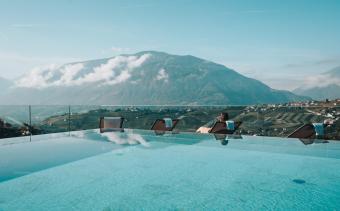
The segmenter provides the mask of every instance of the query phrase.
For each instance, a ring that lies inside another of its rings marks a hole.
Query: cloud
[[[116,57],[112,59],[111,59],[106,63],[94,68],[94,71],[88,74],[81,78],[77,79],[77,82],[78,84],[95,82],[104,80],[108,80],[113,77],[115,73],[112,70],[119,67],[123,61],[121,60],[124,60],[120,57]]]
[[[136,68],[142,65],[150,56],[149,54],[145,54],[140,56],[118,56],[113,58],[109,60],[105,63],[98,66],[92,69],[92,71],[80,77],[79,74],[85,67],[84,63],[80,63],[70,64],[59,67],[55,65],[46,66],[35,68],[30,72],[15,82],[15,86],[19,87],[42,88],[54,86],[67,86],[82,85],[88,83],[96,83],[103,82],[100,84],[107,85],[112,85],[122,83],[128,80],[131,76],[131,72]]]
[[[102,81],[106,84],[110,84],[110,85],[124,82],[125,81],[131,76],[130,73],[134,68],[138,67],[142,64],[148,59],[150,55],[149,54],[145,54],[139,57],[135,56],[118,56],[111,59],[105,64],[103,64],[98,67],[94,68],[94,71],[77,80],[77,84],[90,83]],[[116,73],[118,70],[122,70],[120,74],[116,77],[115,78]]]
[[[32,70],[21,78],[15,82],[15,86],[20,87],[25,87],[40,88],[48,86],[47,80],[48,81],[53,75],[53,71],[57,68],[55,64],[51,64],[51,65],[39,67],[37,67]]]
[[[305,79],[303,84],[305,84],[300,88],[305,89],[307,89],[315,87],[325,87],[334,84],[339,85],[340,83],[340,78],[337,78],[332,76],[328,74],[321,74],[319,75],[310,76],[306,78]]]
[[[60,71],[60,73],[63,75],[59,78],[61,79],[56,81],[51,85],[67,85],[65,86],[75,85],[74,80],[75,76],[84,68],[84,65],[81,63],[77,63],[79,64],[75,64],[67,65],[63,68]]]
[[[156,75],[156,80],[165,80],[163,81],[168,82],[169,75],[168,74],[165,69],[161,68],[163,69],[159,69],[161,70],[159,71],[157,77]]]
[[[140,56],[137,60],[135,56],[132,56],[128,57],[128,65],[127,63],[128,68],[135,68],[139,66],[145,62],[151,55],[149,54],[145,54],[141,56]]]
[[[75,81],[73,80],[76,75],[80,70],[84,68],[84,66],[81,62],[76,64],[71,64],[60,67],[54,64],[35,68],[29,73],[25,75],[15,82],[16,87],[37,88],[39,89],[52,86],[67,86],[76,85]],[[53,77],[58,77],[60,75],[59,79],[53,81]]]
[[[129,79],[131,75],[128,70],[125,70],[123,71],[116,77],[112,80],[106,83],[106,84],[110,84],[111,85],[121,83]]]

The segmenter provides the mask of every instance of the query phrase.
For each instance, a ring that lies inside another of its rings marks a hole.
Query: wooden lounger
[[[100,117],[100,121],[99,125],[100,133],[108,132],[119,131],[124,131],[123,126],[124,118],[122,117]]]
[[[288,134],[288,138],[292,138],[307,139],[312,139],[316,138],[316,135],[314,127],[312,124],[305,124],[297,129],[289,135]]]
[[[172,131],[175,127],[177,124],[179,120],[177,119],[173,119],[172,122],[172,127],[166,127],[165,122],[165,120],[163,119],[156,119],[151,128],[151,130],[160,131]]]
[[[209,133],[226,134],[232,134],[239,128],[242,123],[243,122],[235,122],[234,130],[228,130],[226,127],[226,123],[224,122],[216,122],[213,127],[209,130]]]

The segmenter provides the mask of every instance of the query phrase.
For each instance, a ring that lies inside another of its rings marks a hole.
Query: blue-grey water
[[[49,135],[33,137],[32,143],[25,139],[8,139],[0,144],[1,173],[0,192],[0,210],[161,210],[279,210],[338,210],[340,206],[340,143],[332,142],[325,144],[318,143],[306,145],[297,140],[255,137],[229,137],[226,145],[221,144],[223,140],[217,140],[212,135],[182,134],[172,134],[156,135],[150,131],[128,130],[124,133],[116,133],[100,134],[95,131],[74,132],[71,136],[63,135]]]

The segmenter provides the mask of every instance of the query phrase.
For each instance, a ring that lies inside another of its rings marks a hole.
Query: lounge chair
[[[179,120],[177,119],[173,119],[173,120],[169,118],[165,118],[163,119],[159,119],[155,120],[155,121],[152,126],[151,129],[151,130],[160,131],[172,131],[175,127],[177,124]],[[169,125],[168,123],[168,126],[166,121],[171,121]]]
[[[108,132],[119,131],[123,132],[124,131],[123,126],[124,118],[122,117],[100,117],[100,124],[99,122],[100,133]]]
[[[298,139],[305,145],[315,144],[326,143],[330,143],[326,140],[314,139],[300,139],[302,138]]]
[[[324,138],[324,134],[318,135],[317,135],[315,127],[313,124],[305,124],[297,129],[289,135],[288,134],[288,138],[294,138],[305,139],[309,139]],[[325,126],[326,125],[323,125],[323,129]]]
[[[310,139],[300,138],[298,139],[305,145],[309,145],[314,143],[314,139]]]
[[[243,122],[234,122],[234,129],[232,130],[228,129],[227,126],[226,122],[216,122],[213,127],[209,130],[209,133],[226,134],[232,134],[239,128],[242,123]]]

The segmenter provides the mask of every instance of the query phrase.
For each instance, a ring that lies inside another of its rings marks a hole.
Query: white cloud
[[[163,69],[159,69],[161,70],[159,71],[157,77],[156,75],[156,80],[165,80],[163,81],[168,82],[168,78],[169,78],[168,74],[165,69],[161,68]]]
[[[46,87],[53,86],[64,86],[75,85],[74,80],[73,80],[77,73],[82,69],[83,69],[84,65],[80,63],[76,63],[78,64],[70,64],[60,68],[58,66],[54,64],[35,68],[29,73],[20,78],[19,80],[14,83],[18,87],[44,88]],[[58,72],[61,74],[60,78],[56,80],[51,82],[53,78]]]
[[[115,75],[114,69],[120,67],[123,61],[123,58],[119,56],[112,59],[111,59],[106,63],[94,68],[94,71],[88,74],[81,78],[77,79],[77,83],[79,84],[95,82],[104,80],[108,80],[107,81]]]
[[[132,56],[128,57],[128,62],[127,64],[128,68],[134,68],[138,67],[146,61],[150,56],[150,54],[145,54],[141,56],[138,59],[134,56]]]
[[[103,64],[98,67],[94,68],[94,72],[92,72],[77,80],[77,84],[82,84],[88,82],[95,82],[104,81],[106,85],[107,84],[115,84],[123,82],[127,80],[131,76],[130,73],[133,69],[138,67],[144,63],[150,56],[149,54],[145,54],[139,57],[135,56],[118,56],[111,59],[105,64]],[[116,73],[119,69],[123,71],[116,77],[115,78]]]
[[[63,75],[59,78],[61,79],[56,81],[52,84],[55,85],[75,85],[74,80],[75,76],[84,68],[84,65],[81,63],[77,63],[79,64],[73,64],[67,65],[63,68],[60,71],[60,73]]]
[[[17,87],[22,87],[43,88],[53,86],[62,86],[81,85],[86,83],[90,83],[103,82],[102,84],[106,84],[111,85],[121,83],[127,81],[131,76],[131,72],[136,68],[142,65],[150,56],[149,54],[145,54],[141,56],[118,56],[113,58],[109,60],[105,63],[93,68],[92,72],[86,74],[86,75],[76,77],[84,67],[83,63],[70,64],[62,67],[57,68],[54,64],[53,66],[35,68],[29,73],[24,76],[15,82]]]
[[[307,77],[304,81],[304,85],[301,87],[304,89],[306,89],[314,87],[325,87],[329,85],[336,84],[336,85],[340,85],[340,78],[332,77],[331,75],[325,74],[321,74],[323,75],[316,75]]]
[[[57,67],[53,64],[50,65],[41,67],[37,67],[32,70],[32,71],[25,75],[14,83],[18,87],[25,87],[42,88],[48,86],[47,80],[48,81],[53,75],[53,71],[55,71]]]
[[[106,83],[106,84],[110,84],[111,85],[121,83],[127,80],[131,77],[131,73],[130,75],[129,71],[125,70],[121,72],[120,75],[119,75],[112,80]]]

